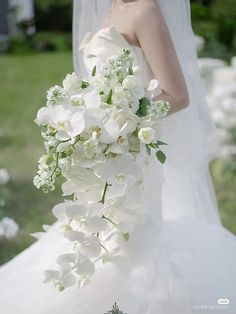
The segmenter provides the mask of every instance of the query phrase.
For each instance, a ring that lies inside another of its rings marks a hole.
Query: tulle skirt
[[[60,292],[54,289],[52,285],[43,283],[45,269],[53,269],[56,265],[57,256],[69,250],[71,244],[59,232],[60,222],[56,222],[39,240],[12,260],[0,268],[0,314],[7,314],[101,314],[108,313],[116,302],[122,314],[166,314],[217,313],[221,311],[232,314],[236,313],[236,237],[217,223],[211,224],[202,220],[184,214],[173,219],[162,220],[161,188],[164,182],[162,170],[155,162],[146,173],[147,190],[144,198],[147,202],[149,214],[149,221],[138,229],[130,238],[125,249],[127,257],[125,262],[117,264],[108,263],[104,264],[104,269],[95,273],[90,284],[81,289],[74,286]]]
[[[34,244],[5,265],[0,268],[0,301],[2,314],[50,314],[54,313],[61,314],[103,314],[108,312],[116,302],[122,312],[129,314],[163,314],[218,313],[219,309],[232,314],[236,312],[236,239],[231,233],[220,226],[211,225],[188,219],[168,220],[163,224],[161,235],[157,235],[157,239],[153,238],[149,247],[139,249],[140,258],[132,259],[124,265],[106,264],[105,269],[100,272],[96,273],[90,284],[81,290],[75,286],[61,292],[53,289],[51,285],[43,284],[43,272],[49,266],[54,265],[56,256],[69,245],[63,238],[58,239],[58,223],[54,224],[46,234]]]

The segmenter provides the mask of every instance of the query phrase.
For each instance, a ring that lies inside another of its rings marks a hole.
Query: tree
[[[236,37],[236,9],[235,0],[214,0],[210,7],[212,18],[217,22],[218,28],[218,37],[220,41],[224,43],[230,48],[232,48],[234,40]]]
[[[35,0],[36,23],[37,29],[42,30],[52,30],[71,31],[72,25],[72,15],[73,1],[69,0]]]

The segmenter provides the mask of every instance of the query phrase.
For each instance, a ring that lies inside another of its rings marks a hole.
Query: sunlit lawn
[[[9,170],[11,177],[11,181],[3,189],[1,186],[1,193],[6,197],[6,207],[4,210],[6,215],[13,218],[20,224],[21,230],[19,236],[13,240],[9,241],[0,240],[0,264],[6,261],[33,242],[35,240],[29,236],[30,233],[41,229],[41,225],[51,223],[53,220],[50,209],[60,198],[60,192],[59,188],[54,194],[46,195],[36,189],[32,184],[32,180],[37,168],[37,160],[43,150],[42,141],[37,127],[34,122],[37,109],[45,103],[45,92],[51,85],[59,83],[66,73],[70,72],[72,69],[71,53],[53,53],[51,54],[41,54],[17,57],[15,56],[0,56],[0,128],[4,133],[0,140],[0,168],[5,168]],[[236,211],[235,207],[236,199],[235,195],[236,181],[232,176],[226,174],[222,175],[221,168],[222,162],[216,162],[213,167],[214,176],[216,184],[223,221],[226,226],[236,233]]]
[[[72,66],[71,53],[53,53],[51,54],[43,54],[24,56],[0,56],[0,129],[4,133],[0,138],[0,168],[6,168],[10,172],[11,180],[4,188],[0,186],[1,192],[5,197],[7,205],[4,211],[8,216],[13,218],[20,224],[21,230],[20,235],[15,239],[11,241],[4,241],[0,240],[0,263],[7,260],[34,241],[29,235],[30,233],[41,229],[41,224],[53,222],[53,218],[50,213],[51,206],[56,203],[60,194],[60,190],[47,196],[33,186],[32,181],[34,175],[37,169],[37,160],[43,150],[42,140],[40,136],[39,130],[34,122],[37,109],[45,104],[45,94],[47,89],[52,85],[60,83],[66,73],[72,71]]]

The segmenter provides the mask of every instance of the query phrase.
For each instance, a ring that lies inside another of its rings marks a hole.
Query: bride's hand
[[[173,43],[167,26],[160,9],[156,3],[141,1],[134,20],[134,26],[137,38],[155,77],[159,82],[162,93],[153,99],[156,100],[165,100],[170,102],[172,108],[170,114],[181,110],[187,107],[189,103],[189,96],[185,80]]]

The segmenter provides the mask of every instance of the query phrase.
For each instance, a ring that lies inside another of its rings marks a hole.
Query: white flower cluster
[[[55,85],[47,91],[47,105],[54,105],[60,101],[63,101],[66,96],[65,92],[63,88],[57,85]]]
[[[155,115],[159,117],[157,118],[162,118],[166,117],[166,116],[170,110],[170,103],[167,101],[159,100],[161,101],[151,101],[150,105],[148,109],[148,113],[150,114],[154,114]]]
[[[159,147],[165,143],[159,141],[159,130],[160,118],[166,116],[170,106],[165,102],[154,102],[148,98],[152,86],[159,86],[152,82],[146,91],[142,85],[134,67],[132,67],[132,58],[130,49],[123,49],[119,54],[109,58],[105,64],[94,68],[90,76],[84,79],[80,78],[74,73],[68,74],[63,82],[63,91],[59,88],[52,89],[53,103],[49,103],[38,111],[36,122],[42,129],[42,135],[45,141],[46,154],[40,158],[38,175],[33,180],[37,188],[42,188],[45,192],[53,190],[56,178],[62,175],[67,180],[62,186],[64,196],[73,195],[73,200],[66,200],[53,208],[53,213],[58,220],[62,221],[62,233],[71,243],[71,251],[59,256],[57,260],[59,270],[47,270],[45,282],[53,282],[55,287],[60,291],[78,282],[80,287],[89,282],[90,278],[96,270],[102,269],[104,262],[117,262],[124,259],[124,245],[129,239],[136,227],[145,220],[145,209],[141,206],[137,195],[142,195],[144,171],[144,160],[154,151],[160,162],[165,162],[165,156]]]
[[[3,237],[7,239],[11,239],[15,237],[19,231],[19,227],[17,223],[12,219],[7,217],[6,217],[1,220],[0,221],[0,237]]]

